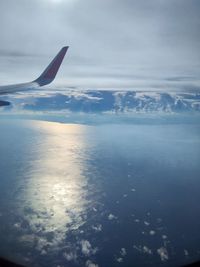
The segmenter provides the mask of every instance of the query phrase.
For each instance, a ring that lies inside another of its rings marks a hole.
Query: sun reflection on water
[[[87,143],[84,137],[86,131],[86,127],[79,125],[69,125],[55,124],[40,122],[36,124],[33,123],[31,127],[40,133],[40,138],[34,146],[36,155],[33,160],[29,171],[27,175],[27,181],[26,186],[22,193],[24,196],[20,196],[24,201],[21,207],[22,212],[30,227],[30,232],[34,233],[35,237],[38,237],[38,245],[41,250],[41,238],[43,238],[43,246],[56,246],[64,241],[68,232],[72,230],[77,230],[80,226],[84,224],[86,217],[86,210],[90,203],[87,197],[87,178],[84,174]]]

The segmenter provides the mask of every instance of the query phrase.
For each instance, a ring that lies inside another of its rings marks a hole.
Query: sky
[[[62,46],[69,45],[68,53],[56,80],[53,85],[86,88],[101,88],[164,89],[168,88],[195,89],[200,89],[200,0],[194,0],[83,0],[0,0],[0,31],[1,35],[0,50],[0,84],[31,81],[39,75]]]

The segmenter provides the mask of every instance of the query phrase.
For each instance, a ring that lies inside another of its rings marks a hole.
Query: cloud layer
[[[121,1],[117,0],[101,1],[93,0],[79,1],[81,0],[69,1],[35,0],[28,1],[24,0],[15,1],[11,0],[2,0],[0,14],[1,39],[0,50],[0,79],[4,82],[9,82],[33,79],[46,65],[62,45],[70,45],[70,49],[57,81],[69,86],[87,86],[108,87],[117,86],[130,87],[141,86],[142,81],[145,85],[162,86],[166,79],[179,79],[184,82],[186,77],[194,86],[199,86],[200,68],[200,55],[199,51],[200,39],[200,4],[198,0],[171,0],[167,1],[159,0],[142,1],[130,0]]]

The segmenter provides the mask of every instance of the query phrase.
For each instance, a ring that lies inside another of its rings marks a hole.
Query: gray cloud
[[[159,80],[159,85],[166,79],[177,82],[177,76],[182,83],[185,76],[194,77],[194,85],[199,87],[200,69],[200,54],[199,50],[200,40],[200,2],[196,0],[152,0],[146,1],[126,0],[122,1],[118,0],[61,0],[56,4],[55,0],[1,0],[0,19],[1,40],[0,49],[0,74],[1,78],[10,69],[10,73],[5,76],[7,80],[24,78],[23,72],[28,80],[39,73],[61,46],[70,44],[70,49],[57,81],[75,86],[86,85],[103,84],[109,86],[123,85],[127,75],[129,78],[129,87],[137,85],[137,76],[142,77],[146,83]]]

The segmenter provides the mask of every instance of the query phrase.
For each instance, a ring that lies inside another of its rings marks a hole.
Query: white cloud
[[[63,257],[68,261],[76,261],[77,257],[77,256],[76,252],[75,252],[69,251],[71,252],[65,252],[63,253]]]
[[[142,250],[141,246],[139,246],[133,245],[133,248],[140,252],[142,252]]]
[[[153,236],[153,234],[154,236],[156,232],[154,230],[150,230],[149,234]]]
[[[33,244],[35,240],[35,236],[32,234],[25,234],[27,235],[23,235],[20,237],[20,241],[23,242]]]
[[[41,255],[46,255],[47,254],[47,250],[43,249],[41,252]]]
[[[188,250],[184,249],[184,254],[185,256],[189,256],[189,254]]]
[[[135,245],[132,247],[141,253],[147,254],[151,255],[153,253],[151,249],[144,245],[144,246],[141,245],[137,246]]]
[[[21,227],[21,223],[17,222],[19,223],[16,223],[13,225],[16,229],[20,229]]]
[[[100,224],[97,225],[95,226],[96,225],[92,226],[92,229],[96,231],[97,232],[103,231],[102,230],[102,225]]]
[[[96,253],[98,249],[96,248],[92,248],[92,247],[91,243],[87,240],[81,240],[80,242],[81,246],[81,250],[84,255],[87,256],[92,255]]]
[[[157,249],[157,253],[158,253],[161,259],[161,261],[165,261],[169,259],[168,252],[166,248],[164,247],[159,247],[161,248]]]
[[[45,250],[43,249],[50,244],[47,240],[46,238],[38,238],[36,248],[37,250],[41,251]]]
[[[112,214],[109,214],[108,217],[109,220],[114,220],[118,218],[114,215]]]
[[[123,262],[123,258],[119,257],[120,258],[116,258],[116,261],[120,263]]]
[[[122,257],[123,255],[123,257],[127,255],[126,249],[125,248],[121,248],[120,253]]]
[[[94,263],[90,260],[88,260],[85,265],[87,267],[98,267],[99,265]]]
[[[147,254],[152,254],[152,250],[147,247],[148,246],[143,246],[143,252]]]

